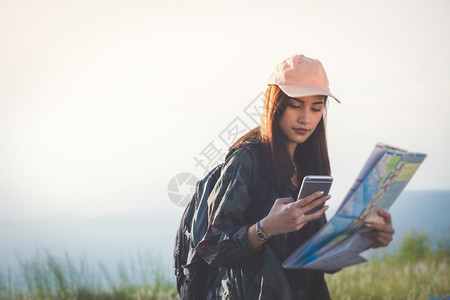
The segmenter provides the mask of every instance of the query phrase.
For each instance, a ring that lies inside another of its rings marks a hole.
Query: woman
[[[323,272],[307,270],[284,270],[281,264],[291,253],[315,234],[326,223],[325,214],[326,206],[311,214],[304,214],[328,200],[331,196],[324,196],[320,191],[294,202],[299,190],[299,184],[305,175],[330,175],[330,168],[325,131],[325,118],[326,106],[329,96],[340,102],[329,90],[327,77],[320,61],[301,55],[294,55],[279,64],[269,80],[261,126],[254,129],[238,140],[230,149],[237,148],[227,160],[222,169],[221,176],[208,199],[209,223],[206,235],[196,249],[208,263],[220,268],[218,283],[211,291],[213,298],[224,299],[330,299]],[[374,230],[367,236],[375,240],[371,247],[387,246],[392,239],[393,231],[389,213],[379,210],[379,223],[366,223]],[[260,166],[252,166],[252,157],[256,152]],[[253,179],[252,168],[257,168],[258,172]],[[250,144],[253,150],[248,152]]]

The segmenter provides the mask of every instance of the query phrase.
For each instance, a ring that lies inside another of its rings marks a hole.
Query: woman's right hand
[[[263,230],[267,235],[269,237],[274,235],[283,234],[299,230],[308,222],[315,219],[323,214],[327,210],[328,206],[326,206],[311,214],[304,214],[307,212],[330,199],[332,196],[324,196],[322,192],[317,192],[295,202],[291,197],[277,199],[271,209],[268,215],[260,221],[261,230]]]

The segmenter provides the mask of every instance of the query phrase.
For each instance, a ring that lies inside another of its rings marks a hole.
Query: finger
[[[377,236],[377,233],[372,231],[373,232],[368,232],[363,234],[363,236],[367,238],[372,240],[376,240]]]
[[[391,225],[392,225],[391,214],[387,212],[384,210],[380,209],[379,211],[378,209],[378,214],[383,218],[386,224]]]
[[[367,236],[372,239],[377,240],[381,239],[384,240],[392,241],[393,238],[392,235],[385,233],[376,232],[371,232],[373,233],[369,233]]]
[[[389,233],[389,234],[393,235],[395,232],[391,225],[382,224],[369,222],[366,222],[365,226],[372,229],[376,231]]]
[[[378,237],[375,242],[377,244],[380,246],[385,247],[389,245],[392,240],[391,239],[387,239],[383,237]]]
[[[307,212],[316,207],[322,204],[331,198],[331,195],[326,195],[328,196],[323,196],[310,202],[306,205],[299,207],[301,208],[303,212]]]
[[[374,249],[382,247],[382,245],[377,242],[373,242],[369,247],[370,248],[374,248]]]
[[[393,239],[392,235],[386,234],[388,233],[371,232],[369,233],[364,234],[364,237],[371,239],[385,245],[389,244]]]
[[[313,213],[312,214],[304,215],[303,216],[306,221],[307,222],[311,221],[319,217],[325,213],[325,212],[329,207],[330,206],[326,205],[324,207]]]
[[[298,229],[297,230],[304,226],[307,223],[319,217],[324,214],[324,213],[328,208],[330,206],[324,206],[324,207],[317,211],[311,214],[305,215],[306,214],[301,214],[301,217],[296,219],[295,225],[296,225]]]
[[[280,198],[276,199],[276,202],[282,204],[286,204],[294,202],[293,198],[289,197],[282,197],[284,198]]]
[[[381,242],[381,241],[385,241],[386,243],[386,245],[390,243],[393,239],[392,235],[386,234],[380,234],[377,238],[377,240]]]
[[[316,199],[321,197],[325,193],[322,191],[318,191],[320,192],[316,192],[305,197],[300,199],[297,202],[300,208],[301,207],[307,205],[307,204]]]

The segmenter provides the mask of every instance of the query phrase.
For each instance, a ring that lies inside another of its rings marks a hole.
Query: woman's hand
[[[299,230],[308,222],[315,219],[323,214],[329,206],[325,206],[312,214],[305,215],[305,213],[328,200],[332,196],[323,196],[323,192],[316,192],[296,202],[294,202],[292,198],[278,198],[275,202],[267,216],[260,221],[261,228],[269,237],[274,235],[287,233]]]
[[[366,222],[366,227],[373,229],[372,231],[364,234],[364,236],[373,240],[374,242],[367,248],[375,248],[384,247],[388,246],[393,239],[393,236],[395,232],[392,225],[391,216],[389,213],[380,208],[376,208],[372,214],[367,217]]]

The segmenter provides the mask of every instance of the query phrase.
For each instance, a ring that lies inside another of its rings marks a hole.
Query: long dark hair
[[[261,125],[253,129],[236,141],[230,148],[230,150],[239,146],[244,142],[262,142],[265,155],[264,164],[271,175],[271,180],[276,184],[279,189],[283,191],[292,186],[291,179],[297,169],[297,177],[300,182],[305,175],[330,175],[330,165],[328,153],[325,127],[326,113],[326,105],[324,105],[324,114],[313,133],[304,143],[298,144],[294,153],[294,161],[296,166],[293,165],[288,150],[285,136],[279,124],[280,117],[286,108],[289,102],[289,97],[276,85],[269,85],[265,93],[264,107],[262,117]],[[326,104],[327,98],[324,99]]]

